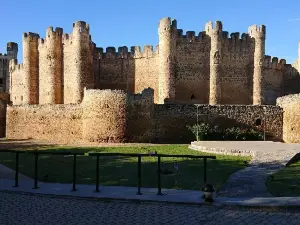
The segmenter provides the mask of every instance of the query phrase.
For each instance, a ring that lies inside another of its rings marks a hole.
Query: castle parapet
[[[95,51],[98,58],[101,59],[114,59],[112,60],[119,59],[129,59],[148,58],[152,58],[157,56],[158,54],[158,48],[154,50],[152,45],[145,45],[143,51],[142,51],[140,46],[132,46],[129,53],[128,48],[129,47],[125,46],[118,47],[118,51],[117,52],[115,47],[107,47],[105,51],[101,48],[97,47]]]
[[[266,55],[265,58],[264,63],[264,67],[271,69],[278,70],[282,70],[284,69],[286,64],[286,60],[284,59],[280,59],[280,61],[277,57],[273,57]]]

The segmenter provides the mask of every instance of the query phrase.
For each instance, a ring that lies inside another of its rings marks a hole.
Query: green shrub
[[[218,127],[220,126],[215,126],[211,127],[208,123],[202,122],[197,125],[198,124],[196,124],[192,126],[187,126],[187,127],[195,136],[197,141],[208,140],[223,140],[232,141],[237,140],[241,141],[252,140],[263,140],[264,134],[260,131],[256,130],[252,128],[245,128],[243,129],[239,127],[223,128]]]

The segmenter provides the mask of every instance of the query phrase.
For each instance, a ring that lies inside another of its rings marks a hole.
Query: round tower
[[[72,41],[68,48],[71,48],[72,55],[70,59],[71,61],[72,68],[66,68],[67,70],[71,70],[71,77],[64,76],[64,85],[66,90],[64,92],[65,101],[64,102],[65,104],[72,103],[80,103],[83,98],[83,93],[84,87],[91,88],[93,87],[93,73],[92,69],[93,57],[91,37],[89,33],[89,26],[86,22],[82,21],[78,21],[73,24],[73,29],[70,41]]]
[[[63,51],[62,40],[63,28],[57,28],[53,32],[53,27],[49,27],[46,32],[46,36],[45,40],[40,39],[39,44],[39,104],[59,104],[63,103],[62,94],[62,81],[63,75],[62,76],[63,67]]]
[[[17,59],[18,49],[18,44],[14,42],[8,42],[7,45],[7,56],[8,56],[12,59]]]
[[[24,85],[23,96],[21,96],[21,98],[23,102],[23,104],[38,104],[39,93],[38,92],[38,87],[39,83],[38,82],[39,64],[38,47],[38,43],[39,35],[34,33],[24,33],[23,36],[23,57],[24,79]]]
[[[262,86],[262,77],[263,65],[265,54],[265,45],[266,31],[266,27],[262,24],[258,29],[257,25],[252,25],[251,27],[250,25],[248,32],[250,37],[254,39],[255,46],[254,47],[254,63],[253,84],[253,105],[260,105],[264,104],[264,100]]]
[[[222,57],[222,24],[220,21],[216,21],[215,28],[213,28],[213,23],[211,22],[207,23],[205,29],[207,34],[210,36],[211,40],[210,61],[210,85],[209,104],[212,105],[220,104],[221,102],[221,85],[220,81],[221,77],[221,69],[222,63],[221,65]]]
[[[171,24],[171,18],[166,18],[160,19],[158,31],[159,37],[159,70],[158,103],[163,105],[166,99],[175,99],[175,80],[174,75],[175,47],[175,43],[174,30],[176,30],[176,22],[174,19]]]
[[[124,91],[118,90],[106,90],[92,89],[88,90],[84,89],[84,97],[82,102],[83,112],[83,139],[90,141],[97,142],[121,142],[125,141],[126,137],[126,115],[127,103],[128,99],[127,95]]]

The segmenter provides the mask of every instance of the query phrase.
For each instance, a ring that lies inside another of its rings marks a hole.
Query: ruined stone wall
[[[94,142],[121,142],[125,141],[126,137],[125,133],[126,131],[126,114],[127,96],[125,92],[120,90],[100,90],[92,89],[90,90],[85,90],[84,94],[84,98],[82,104],[84,109],[83,116],[83,139]]]
[[[57,28],[53,32],[53,27],[49,27],[46,32],[46,36],[45,39],[39,39],[39,44],[38,48],[39,52],[39,104],[59,104],[63,103],[62,87],[63,71],[63,52],[62,37],[63,31],[61,28]]]
[[[284,112],[283,117],[283,141],[289,143],[300,143],[300,122],[299,124],[300,118],[300,94],[292,94],[294,95],[289,95],[278,98],[276,102],[278,106],[282,107]]]
[[[64,79],[63,78],[64,88],[64,104],[76,103],[80,103],[83,98],[84,87],[89,88],[94,88],[93,62],[94,50],[95,46],[91,41],[91,37],[89,33],[89,25],[82,21],[78,21],[73,24],[73,30],[70,35],[66,34],[63,35],[63,46],[64,60],[63,64],[64,74],[63,73]]]
[[[24,68],[23,64],[17,64],[17,60],[11,60],[10,63],[9,67],[11,84],[10,87],[10,99],[13,105],[19,105],[23,104],[24,88]]]
[[[208,105],[199,105],[198,108],[199,121],[205,121],[213,125],[220,125],[226,127],[238,126],[241,127],[256,127],[255,124],[257,119],[263,120],[266,117],[266,128],[267,134],[273,136],[277,140],[282,140],[283,112],[281,108],[277,106],[265,106],[267,108],[264,110],[263,106],[243,105],[218,105],[214,106]],[[193,125],[197,123],[197,105],[179,104],[167,104],[163,105],[154,105],[155,141],[162,143],[188,143],[196,139],[194,135],[187,129],[186,125]],[[262,126],[259,126],[258,129],[262,129]]]
[[[32,105],[10,106],[7,107],[6,132],[6,137],[8,138],[25,139],[30,138],[42,140],[50,140],[58,143],[61,142],[65,142],[72,143],[72,141],[79,140],[82,138],[82,109],[80,105],[63,105]]]
[[[84,100],[82,104],[83,110],[83,139],[94,142],[150,142],[153,138],[152,124],[153,112],[153,108],[154,92],[152,88],[143,90],[140,94],[127,94],[122,90],[94,90],[96,89],[85,90]]]
[[[131,142],[144,142],[142,143],[152,142],[154,139],[153,131],[154,125],[153,119],[154,113],[154,89],[148,88],[144,90],[139,94],[128,95],[128,98],[126,118],[127,123],[126,128],[126,135],[127,139]]]

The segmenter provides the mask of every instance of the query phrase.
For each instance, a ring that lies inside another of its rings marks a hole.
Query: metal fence
[[[142,154],[120,153],[109,153],[91,152],[86,155],[89,156],[96,157],[96,166],[95,170],[96,182],[96,192],[100,192],[99,187],[99,181],[100,177],[99,173],[100,167],[99,162],[99,158],[106,157],[137,157],[138,161],[137,162],[137,175],[138,179],[137,184],[137,194],[141,196],[141,189],[142,175],[141,171],[142,163],[142,157],[157,157],[157,183],[158,195],[162,195],[161,188],[161,158],[171,157],[176,158],[182,158],[203,159],[204,162],[203,167],[203,180],[205,185],[207,182],[207,159],[216,159],[216,156],[207,156],[185,155],[172,155],[152,153],[148,154]],[[14,150],[2,150],[0,153],[15,153],[15,184],[13,187],[19,187],[19,162],[20,154],[34,154],[34,189],[38,189],[38,175],[39,155],[73,155],[72,186],[72,191],[76,191],[76,157],[79,155],[85,155],[85,153],[73,152],[64,152],[42,151],[36,151]]]

